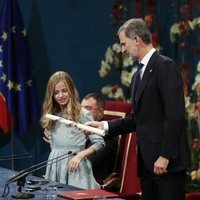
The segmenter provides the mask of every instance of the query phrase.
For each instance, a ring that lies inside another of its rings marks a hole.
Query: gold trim
[[[126,150],[125,158],[124,167],[123,168],[121,181],[120,192],[121,194],[124,185],[124,181],[126,169],[127,165],[128,155],[130,147],[131,140],[132,138],[132,134],[134,133],[129,133],[128,136],[128,142]]]
[[[108,115],[113,116],[124,118],[126,115],[126,113],[124,112],[116,111],[104,110],[104,115]],[[118,156],[120,149],[120,145],[122,136],[120,134],[117,139],[117,150],[116,154],[115,161],[113,169],[113,171],[116,171],[117,169],[117,165],[119,154]]]
[[[125,112],[115,111],[104,110],[104,115],[110,115],[124,118],[126,114]]]

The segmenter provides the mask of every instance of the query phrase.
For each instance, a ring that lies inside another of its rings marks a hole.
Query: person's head
[[[83,99],[81,103],[81,106],[90,111],[93,116],[94,120],[98,121],[102,120],[103,116],[103,111],[104,101],[101,95],[97,93],[89,93],[91,94],[87,94]]]
[[[123,53],[127,53],[137,60],[141,60],[146,53],[148,52],[149,48],[152,48],[152,44],[151,33],[147,25],[143,19],[139,18],[134,18],[132,19],[131,19],[126,22],[119,28],[118,33],[119,38]]]
[[[62,71],[58,71],[51,75],[47,84],[46,93],[43,105],[43,115],[41,120],[43,125],[44,126],[48,126],[49,121],[46,118],[45,120],[45,116],[48,112],[48,114],[57,114],[61,112],[63,113],[64,117],[69,119],[71,120],[78,121],[80,114],[80,104],[78,100],[78,94],[72,79],[71,78],[68,73]]]

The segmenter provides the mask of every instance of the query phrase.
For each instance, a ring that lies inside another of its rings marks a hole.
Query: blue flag
[[[8,133],[12,130],[14,130],[16,134],[20,136],[26,133],[31,124],[38,119],[39,115],[39,110],[37,98],[35,81],[34,77],[35,75],[33,69],[27,37],[27,33],[24,27],[23,22],[18,3],[18,0],[4,0],[1,11],[0,16],[0,126],[4,133]]]

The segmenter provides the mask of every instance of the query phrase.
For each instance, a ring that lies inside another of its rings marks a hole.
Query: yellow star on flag
[[[13,82],[9,80],[8,85],[7,83],[7,87],[9,88],[10,91],[13,87],[14,89],[14,82]]]
[[[6,41],[8,37],[7,33],[5,32],[4,31],[1,37],[4,41]]]
[[[3,63],[2,62],[4,61],[0,60],[0,68],[3,68]]]
[[[25,27],[22,31],[23,36],[26,37],[27,33]]]
[[[3,73],[3,74],[0,79],[4,81],[2,82],[5,82],[7,78],[6,76],[7,75]]]
[[[13,26],[11,29],[12,34],[13,33],[16,33],[16,26]]]
[[[17,82],[14,87],[15,91],[18,92],[16,91],[21,91],[21,84],[17,84]]]
[[[28,80],[26,83],[27,85],[31,87],[32,85],[32,80]]]

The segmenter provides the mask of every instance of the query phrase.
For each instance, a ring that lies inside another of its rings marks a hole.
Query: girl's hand
[[[84,157],[85,156],[80,153],[79,153],[71,159],[68,166],[68,170],[72,172],[76,170],[78,167],[80,163]]]
[[[46,128],[44,131],[44,133],[43,140],[48,143],[50,143],[49,138],[49,132]]]

